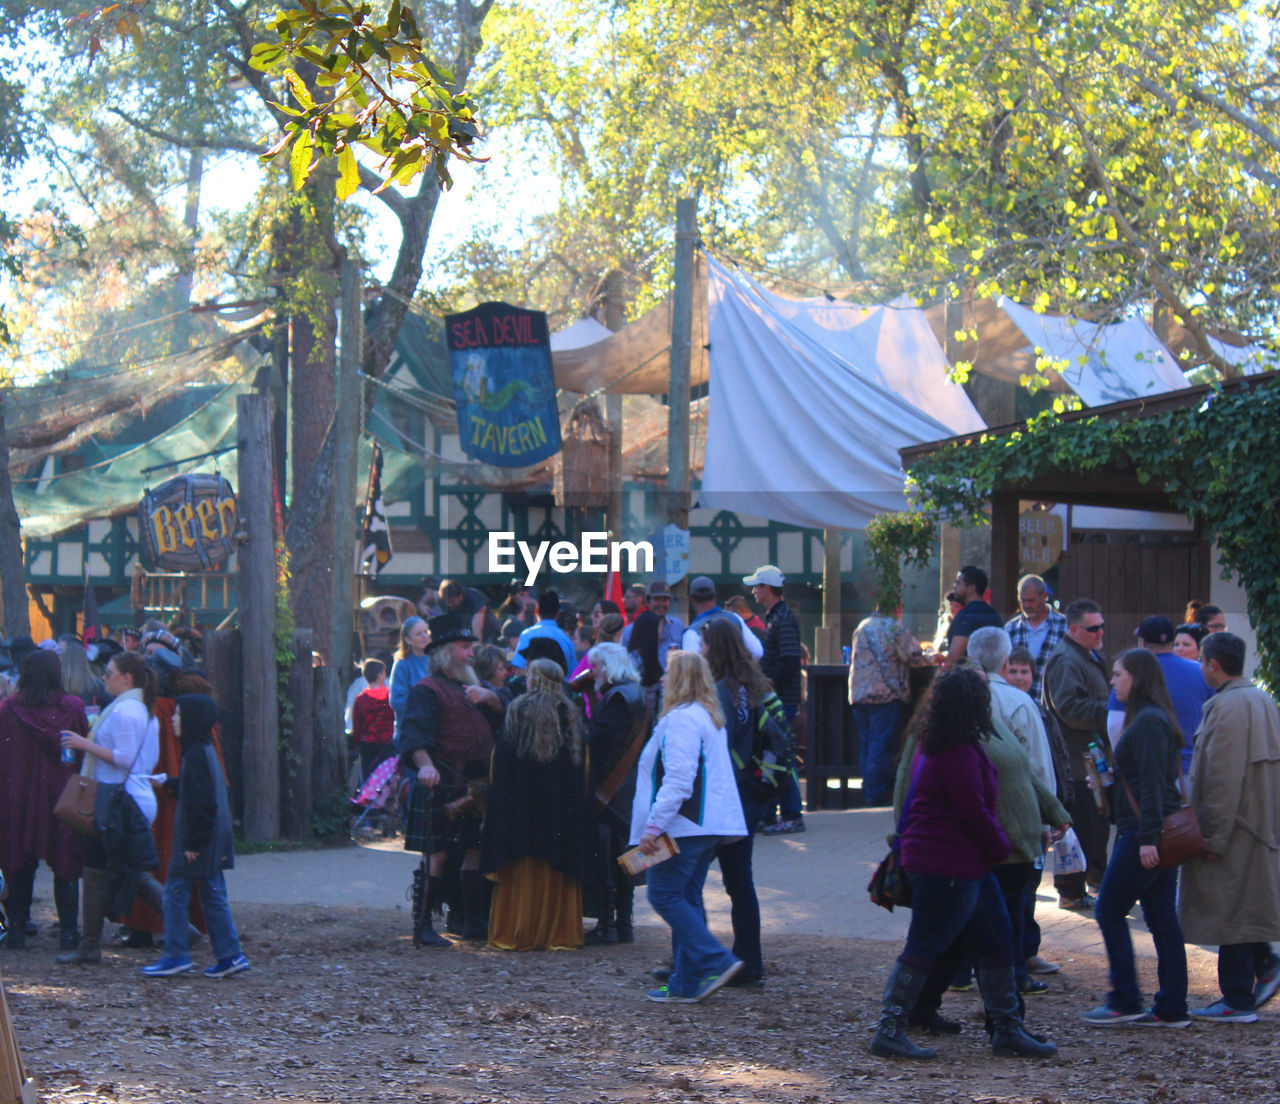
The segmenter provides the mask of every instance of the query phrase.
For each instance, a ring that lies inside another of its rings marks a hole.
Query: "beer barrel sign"
[[[153,490],[148,488],[139,506],[140,543],[144,565],[148,570],[177,571],[212,570],[226,563],[234,549],[233,538],[237,528],[236,496],[227,479],[215,474],[189,474],[170,479]]]

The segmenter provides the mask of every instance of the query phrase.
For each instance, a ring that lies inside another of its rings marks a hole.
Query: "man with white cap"
[[[761,667],[774,686],[789,722],[795,719],[802,699],[802,668],[803,654],[798,620],[783,597],[784,575],[776,565],[765,564],[743,579],[744,584],[752,587],[753,598],[765,611],[766,630]],[[803,831],[804,827],[798,783],[793,776],[783,790],[779,821],[763,830],[770,835]]]
[[[701,649],[701,627],[710,620],[718,618],[732,619],[738,624],[742,633],[744,644],[755,659],[760,660],[763,653],[763,645],[740,616],[718,605],[715,584],[709,577],[700,576],[692,579],[689,585],[689,598],[691,617],[690,625],[683,635],[681,646],[683,650],[698,653]]]

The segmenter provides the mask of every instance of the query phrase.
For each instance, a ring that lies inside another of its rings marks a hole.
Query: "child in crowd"
[[[391,751],[394,732],[395,717],[389,702],[389,690],[386,666],[378,659],[368,659],[362,665],[362,675],[368,685],[355,699],[352,712],[352,734],[360,755],[362,778],[367,779],[372,771]]]
[[[228,905],[223,871],[234,866],[233,829],[225,779],[212,739],[219,712],[216,702],[206,694],[179,695],[172,723],[182,749],[173,843],[163,898],[165,956],[160,961],[142,968],[144,976],[166,977],[191,971],[190,932],[187,920],[192,886],[197,884],[216,962],[202,972],[209,978],[223,978],[249,969]]]

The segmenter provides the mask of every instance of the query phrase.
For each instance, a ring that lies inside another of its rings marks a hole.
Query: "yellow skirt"
[[[488,876],[496,883],[491,903],[488,942],[496,948],[515,951],[575,949],[583,945],[581,885],[577,880],[567,877],[541,860],[525,857]]]

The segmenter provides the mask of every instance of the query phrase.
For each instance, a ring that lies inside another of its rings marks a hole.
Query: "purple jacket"
[[[917,780],[900,846],[901,865],[907,872],[943,875],[963,879],[979,879],[1010,854],[1010,842],[996,818],[997,771],[979,744],[959,745],[929,755],[917,750],[911,768]]]

